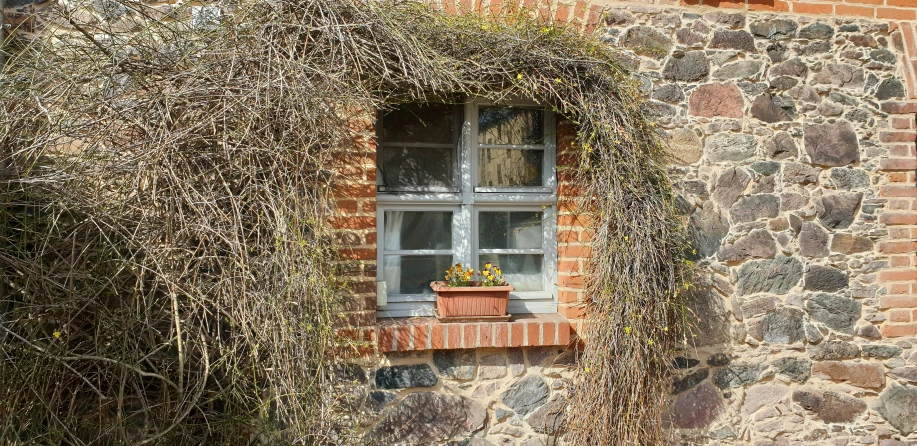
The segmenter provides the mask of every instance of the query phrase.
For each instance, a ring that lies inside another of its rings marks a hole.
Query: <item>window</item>
[[[475,101],[465,104],[414,104],[379,113],[377,125],[378,147],[378,282],[385,291],[385,305],[379,307],[381,317],[429,316],[433,314],[435,297],[429,283],[443,278],[445,270],[455,263],[470,265],[477,270],[488,260],[500,266],[514,288],[509,305],[509,313],[552,313],[556,311],[556,226],[555,123],[553,113],[534,104],[494,104]]]

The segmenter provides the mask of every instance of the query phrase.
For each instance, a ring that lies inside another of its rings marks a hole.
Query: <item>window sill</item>
[[[571,334],[571,325],[564,316],[554,313],[546,314],[523,314],[515,316],[507,322],[441,323],[434,317],[377,319],[378,347],[380,352],[496,347],[549,346],[569,345]]]

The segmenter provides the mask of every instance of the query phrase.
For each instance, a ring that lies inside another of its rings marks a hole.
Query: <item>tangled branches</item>
[[[578,125],[583,206],[594,218],[597,237],[590,268],[588,342],[572,401],[569,439],[575,444],[657,444],[663,435],[659,421],[677,325],[683,232],[674,212],[659,136],[645,117],[637,91],[612,50],[597,42],[516,14],[496,21],[472,15],[450,16],[416,3],[309,0],[254,1],[225,6],[219,20],[206,20],[182,7],[159,19],[143,3],[112,2],[118,9],[103,20],[87,20],[87,9],[59,8],[47,14],[67,31],[18,47],[0,83],[0,146],[3,169],[0,187],[0,274],[7,288],[0,302],[0,438],[33,443],[238,444],[256,440],[306,444],[350,441],[334,414],[343,408],[333,386],[334,314],[345,292],[339,289],[327,218],[333,214],[328,194],[338,180],[329,165],[354,145],[353,120],[384,105],[449,97],[530,98],[551,105]]]

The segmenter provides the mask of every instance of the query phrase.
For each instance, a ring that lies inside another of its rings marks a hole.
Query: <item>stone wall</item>
[[[601,35],[609,44],[627,48],[633,70],[670,137],[680,207],[694,235],[697,263],[703,274],[694,305],[701,323],[694,344],[679,362],[683,372],[673,384],[675,407],[672,419],[682,439],[692,443],[755,444],[912,444],[917,444],[917,352],[914,337],[884,338],[882,328],[887,316],[881,299],[889,290],[878,280],[899,252],[881,218],[892,200],[883,191],[892,181],[913,182],[913,172],[887,172],[885,160],[913,155],[914,116],[889,114],[906,94],[902,67],[903,37],[887,22],[688,10],[635,6],[609,10]]]

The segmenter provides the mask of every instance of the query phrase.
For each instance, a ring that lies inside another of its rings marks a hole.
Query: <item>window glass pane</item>
[[[447,148],[410,148],[390,147],[386,146],[382,150],[382,175],[383,183],[387,186],[424,186],[453,188],[454,184],[453,180],[454,150]]]
[[[396,142],[411,143],[434,143],[451,144],[456,142],[456,112],[459,106],[447,104],[409,104],[387,112],[383,115],[383,125],[382,140],[386,143]]]
[[[489,106],[479,108],[479,144],[520,145],[544,145],[544,110],[535,108],[507,107],[499,107]]]
[[[484,249],[539,249],[543,247],[542,212],[479,212],[479,248]]]
[[[386,211],[384,215],[385,224],[384,233],[384,247],[385,251],[398,250],[419,250],[423,249],[452,250],[452,212],[446,211],[430,211],[426,212],[412,211]]]
[[[543,168],[544,150],[496,149],[480,149],[478,168],[479,172],[479,186],[498,187],[543,186]]]
[[[514,287],[516,291],[542,291],[544,287],[542,272],[543,260],[543,255],[539,254],[481,254],[479,260],[481,265],[487,262],[491,262],[500,267],[507,282]]]
[[[452,264],[453,257],[449,255],[427,256],[414,256],[384,255],[383,260],[383,277],[386,282],[386,289],[389,294],[434,294],[429,285],[433,281],[444,280],[445,272]]]

